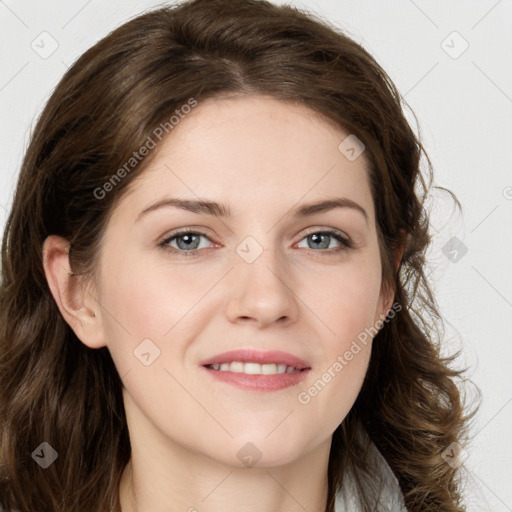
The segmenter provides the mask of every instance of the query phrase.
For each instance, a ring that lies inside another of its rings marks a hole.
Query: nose
[[[235,262],[235,268],[230,272],[229,295],[226,314],[230,321],[234,323],[253,322],[257,327],[262,328],[274,324],[288,325],[296,320],[298,311],[298,298],[292,277],[281,257],[275,250],[264,250],[256,260],[250,263],[236,255]]]

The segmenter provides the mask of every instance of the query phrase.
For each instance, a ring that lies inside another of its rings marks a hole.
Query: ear
[[[383,286],[382,304],[383,310],[383,314],[386,315],[388,314],[394,302],[394,290],[384,290]],[[404,251],[406,238],[405,232],[401,229],[401,241],[399,246],[395,253],[394,264],[394,268],[395,272],[398,272]]]
[[[69,253],[70,243],[65,239],[56,235],[50,235],[45,240],[42,247],[43,259],[43,266],[48,284],[55,301],[63,317],[73,330],[79,339],[87,346],[91,348],[99,348],[106,345],[100,308],[94,292],[89,291],[83,283],[80,275],[73,275],[69,262]]]
[[[405,248],[406,243],[407,239],[407,234],[402,228],[400,231],[400,243],[395,256],[395,272],[397,272],[401,262]]]

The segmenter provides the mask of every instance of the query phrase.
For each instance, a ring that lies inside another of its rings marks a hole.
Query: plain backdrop
[[[453,190],[464,209],[460,215],[446,194],[436,192],[431,199],[433,242],[428,254],[430,279],[446,322],[444,350],[447,354],[462,348],[458,366],[469,367],[468,375],[482,391],[482,405],[472,427],[473,439],[467,450],[465,481],[465,499],[469,511],[512,511],[512,281],[512,79],[512,4],[510,0],[453,1],[398,0],[383,2],[375,0],[303,0],[285,2],[313,12],[342,29],[371,53],[392,78],[418,119],[419,128],[411,115],[407,115],[415,131],[419,133],[435,168],[435,183]],[[121,23],[149,8],[162,4],[148,0],[111,1],[88,0],[8,0],[0,3],[0,119],[0,227],[3,231],[23,153],[36,118],[61,76],[79,55]],[[468,388],[469,400],[475,394]]]

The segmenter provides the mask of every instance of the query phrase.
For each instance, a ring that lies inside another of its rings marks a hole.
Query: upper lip
[[[240,362],[252,362],[260,364],[282,364],[299,369],[306,369],[310,368],[309,364],[305,361],[289,353],[281,351],[260,351],[249,349],[242,349],[238,350],[234,350],[222,353],[207,359],[199,363],[203,366],[215,364],[230,363],[235,361]]]

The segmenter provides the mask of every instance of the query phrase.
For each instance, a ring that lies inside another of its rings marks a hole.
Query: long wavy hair
[[[104,192],[116,173],[163,125],[170,134],[169,119],[193,98],[199,102],[208,98],[260,94],[303,104],[322,115],[324,119],[364,142],[374,202],[384,284],[393,290],[401,311],[376,334],[365,382],[352,409],[333,435],[328,468],[328,512],[333,512],[335,497],[347,472],[353,474],[361,511],[379,510],[370,490],[374,472],[366,457],[370,443],[374,443],[397,478],[407,509],[412,512],[463,510],[459,465],[446,463],[443,451],[453,443],[467,444],[469,421],[478,408],[468,412],[460,385],[470,382],[453,364],[458,353],[442,358],[443,321],[426,278],[426,251],[431,241],[426,201],[433,184],[432,163],[404,115],[405,100],[375,59],[342,31],[308,11],[260,0],[194,0],[148,11],[122,25],[89,49],[70,67],[50,97],[32,133],[18,179],[3,238],[0,311],[0,503],[7,511],[34,512],[119,512],[119,479],[130,457],[130,442],[122,396],[122,383],[107,348],[93,350],[81,343],[60,313],[47,284],[42,263],[42,243],[52,233],[69,240],[71,271],[83,283],[93,275],[107,221],[127,186],[145,169],[159,149],[150,152]],[[59,453],[57,461],[44,470],[30,455],[45,440]],[[394,258],[401,246],[405,249],[397,268]]]

